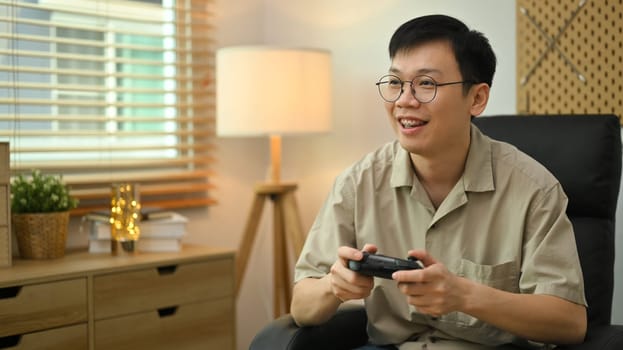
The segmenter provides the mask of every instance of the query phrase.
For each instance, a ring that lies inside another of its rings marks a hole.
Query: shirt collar
[[[476,126],[472,124],[470,133],[471,135],[471,140],[464,172],[462,177],[465,191],[481,192],[494,190],[492,159],[491,140],[481,132]],[[396,140],[394,143],[395,151],[395,155],[392,167],[392,173],[390,183],[392,187],[413,186],[415,181],[417,181],[409,153]]]
[[[473,124],[471,126],[471,140],[463,176],[464,187],[466,191],[481,192],[495,190],[494,184],[492,159],[493,157],[491,139],[485,135]]]
[[[391,187],[400,187],[407,186],[412,187],[416,178],[412,163],[409,152],[404,149],[399,143],[398,141],[394,141],[394,145],[395,153],[394,160],[392,164],[392,172],[390,182]]]

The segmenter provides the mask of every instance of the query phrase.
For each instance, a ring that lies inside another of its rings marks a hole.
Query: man
[[[546,344],[582,343],[586,330],[586,311],[582,276],[571,224],[565,214],[567,199],[558,181],[540,164],[510,145],[490,139],[472,125],[471,118],[480,115],[486,107],[497,61],[487,39],[450,16],[433,15],[413,19],[397,29],[389,44],[391,64],[389,71],[377,84],[397,139],[363,158],[338,177],[310,232],[297,265],[291,312],[298,325],[321,324],[331,317],[343,301],[364,298],[367,312],[370,346],[395,345],[402,349],[477,349],[496,346],[540,347]],[[362,251],[400,257],[413,256],[422,263],[424,269],[395,272],[392,280],[368,277],[348,269],[347,261],[362,259]]]

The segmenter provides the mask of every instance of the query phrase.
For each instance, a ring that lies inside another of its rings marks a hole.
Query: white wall
[[[413,17],[433,13],[444,13],[460,18],[489,37],[499,61],[490,102],[485,114],[515,114],[515,2],[494,0],[444,0],[432,1],[410,0],[326,0],[304,1],[278,0],[215,0],[214,9],[218,31],[216,39],[218,47],[243,44],[268,44],[323,48],[332,51],[333,68],[334,128],[330,134],[283,139],[283,176],[285,180],[296,180],[299,185],[297,197],[305,230],[310,226],[337,173],[369,151],[393,138],[373,82],[388,69],[387,45],[391,35],[398,25]],[[263,139],[217,139],[217,163],[214,168],[217,175],[212,180],[217,187],[213,194],[220,204],[207,209],[195,209],[183,211],[191,218],[189,242],[218,245],[234,248],[238,246],[253,196],[253,185],[266,177],[268,160],[268,141]],[[237,305],[238,349],[247,349],[254,334],[272,318],[272,257],[270,233],[270,217],[268,211],[263,219]],[[614,320],[623,323],[623,306],[620,301],[615,307]],[[622,282],[619,277],[616,298],[622,299]],[[619,258],[616,276],[623,276],[622,263]],[[623,239],[618,239],[619,251],[623,251]]]

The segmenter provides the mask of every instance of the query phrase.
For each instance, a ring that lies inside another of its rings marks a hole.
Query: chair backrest
[[[574,227],[577,245],[583,271],[586,297],[589,305],[588,312],[589,327],[600,324],[610,324],[613,292],[613,285],[615,222],[616,209],[621,177],[621,130],[618,117],[611,115],[537,115],[522,116],[505,116],[479,117],[472,120],[482,132],[493,138],[512,144],[538,161],[551,171],[558,179],[569,198],[567,213]]]

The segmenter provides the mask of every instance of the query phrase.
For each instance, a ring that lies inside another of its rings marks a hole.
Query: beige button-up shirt
[[[408,152],[395,141],[366,156],[337,177],[332,190],[314,222],[296,266],[295,281],[305,278],[319,278],[325,275],[337,258],[337,248],[344,245],[361,248],[367,243],[376,244],[380,254],[405,258],[409,249],[426,249],[435,259],[444,263],[451,272],[488,286],[515,293],[549,294],[586,306],[582,275],[572,227],[565,213],[567,198],[557,180],[543,166],[511,145],[490,139],[472,125],[470,148],[463,175],[436,211],[414,171]],[[424,334],[435,339],[461,340],[491,346],[509,343],[524,343],[515,336],[460,312],[449,313],[437,319],[418,313],[398,290],[395,281],[375,278],[375,287],[365,301],[368,317],[368,332],[371,342],[378,344],[405,344],[400,348],[408,348],[408,342]]]

